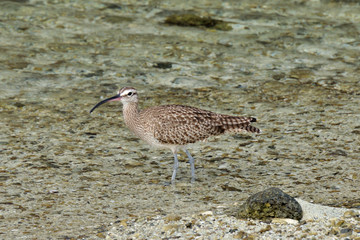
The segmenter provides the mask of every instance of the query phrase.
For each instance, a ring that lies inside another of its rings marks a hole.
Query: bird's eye
[[[133,92],[130,92],[126,95],[131,96],[133,95]]]

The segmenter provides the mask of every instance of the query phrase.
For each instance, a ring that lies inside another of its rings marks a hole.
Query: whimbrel
[[[96,104],[90,111],[90,113],[94,111],[99,106],[107,102],[114,101],[121,101],[123,105],[123,115],[126,126],[140,138],[152,146],[170,149],[174,156],[174,164],[171,182],[174,183],[178,167],[177,153],[180,149],[184,150],[190,161],[191,171],[191,182],[195,182],[195,174],[194,159],[186,148],[188,144],[207,139],[209,137],[226,133],[245,132],[260,133],[259,129],[250,125],[252,121],[256,123],[256,119],[252,117],[242,117],[219,114],[193,107],[181,105],[165,105],[152,107],[139,111],[138,108],[138,95],[136,89],[132,87],[124,87],[119,90],[117,95],[106,99]]]

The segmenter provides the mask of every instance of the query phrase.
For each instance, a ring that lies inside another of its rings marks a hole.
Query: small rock
[[[181,226],[182,225],[176,224],[168,224],[170,225],[166,225],[162,227],[162,231],[166,232],[169,231],[174,232],[178,230]]]
[[[250,218],[264,220],[271,218],[288,218],[297,220],[301,220],[303,213],[302,209],[299,203],[292,197],[277,188],[270,188],[266,190],[255,194],[248,198],[246,202],[238,208],[237,217],[240,218]]]
[[[212,211],[206,211],[201,213],[200,214],[200,215],[205,216],[213,216],[214,215]]]
[[[274,218],[273,220],[272,218],[272,223],[284,224],[288,224],[295,225],[299,224],[299,221],[297,220],[286,218]]]
[[[338,237],[342,238],[350,236],[352,233],[353,232],[352,229],[348,228],[344,228],[340,230],[340,236]]]
[[[208,218],[213,216],[213,212],[211,211],[206,211],[199,214],[199,219],[204,220],[208,219]]]
[[[285,73],[277,73],[279,74],[275,74],[271,77],[275,80],[280,80],[284,78],[285,78],[286,74],[285,76]]]
[[[249,235],[247,233],[243,231],[239,231],[236,235],[233,236],[235,240],[236,239],[244,239]]]
[[[272,229],[271,225],[266,225],[266,227],[261,229],[260,229],[259,233],[262,233],[272,230]]]
[[[345,212],[343,216],[346,218],[356,217],[357,213],[356,212],[352,210],[349,210]]]
[[[172,68],[172,63],[170,62],[157,62],[153,64],[153,67],[163,69],[167,69]]]
[[[187,228],[191,228],[190,229],[193,227],[193,223],[191,222],[189,222],[185,224],[186,229]]]
[[[218,44],[221,45],[228,47],[232,47],[233,45],[233,44],[230,40],[224,39],[222,39],[218,41]]]
[[[25,106],[26,105],[20,102],[15,102],[14,105],[15,106],[19,108],[21,108]]]
[[[181,220],[181,217],[178,215],[167,215],[164,219],[165,222],[167,223],[173,221],[177,221]]]

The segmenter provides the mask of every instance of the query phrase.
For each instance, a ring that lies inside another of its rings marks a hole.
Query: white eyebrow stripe
[[[127,90],[125,90],[125,91],[121,93],[121,96],[127,95],[129,92],[133,92],[133,90],[131,89]]]

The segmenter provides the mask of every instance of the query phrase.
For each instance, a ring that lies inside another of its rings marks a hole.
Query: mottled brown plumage
[[[209,137],[226,133],[245,132],[249,132],[260,133],[259,129],[250,125],[252,121],[256,123],[256,119],[251,117],[240,117],[214,113],[206,110],[199,109],[194,107],[179,105],[167,105],[151,107],[141,111],[138,110],[138,98],[136,89],[129,87],[125,87],[119,90],[118,95],[100,102],[93,108],[90,112],[102,104],[109,101],[121,101],[123,104],[123,112],[125,124],[139,137],[151,145],[157,147],[167,148],[171,149],[174,155],[174,168],[171,182],[175,182],[176,171],[178,167],[177,155],[178,149],[184,149],[190,160],[192,173],[192,182],[195,178],[194,167],[194,161],[190,154],[186,149],[186,145],[188,144],[207,139]]]
[[[246,128],[249,124],[255,120],[254,118],[242,117],[236,117],[218,114],[208,111],[192,107],[180,105],[166,105],[164,106],[160,106],[147,109],[143,112],[151,112],[150,114],[154,121],[154,137],[161,143],[165,144],[186,145],[198,141],[207,139],[209,137],[219,135],[228,132],[239,132],[247,129],[255,131],[259,130],[255,128],[252,129]]]

